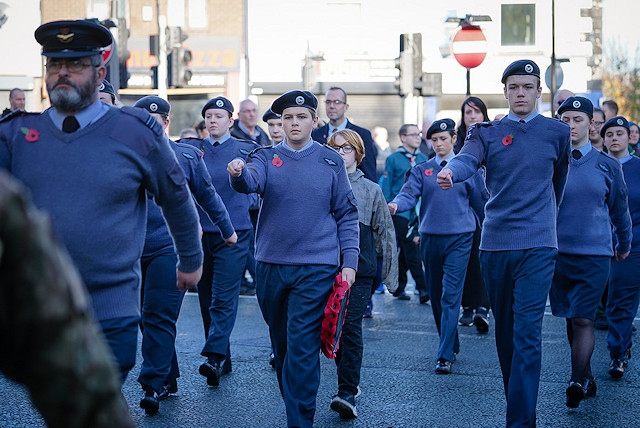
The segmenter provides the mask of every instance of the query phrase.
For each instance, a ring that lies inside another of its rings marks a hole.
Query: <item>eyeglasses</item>
[[[45,67],[48,73],[56,73],[61,70],[63,65],[66,66],[67,70],[72,73],[80,73],[86,68],[95,66],[90,63],[81,62],[80,60],[64,61],[54,60],[46,63]]]
[[[354,149],[353,146],[346,144],[345,145],[339,146],[330,146],[334,149],[339,152],[341,151],[345,154],[349,154],[353,152]]]
[[[327,105],[327,106],[332,104],[336,106],[342,105],[347,103],[345,101],[337,100],[325,100],[325,105]]]
[[[600,126],[601,126],[606,122],[600,121],[594,121],[594,125],[599,127]]]
[[[422,134],[420,133],[413,133],[409,134],[403,134],[403,135],[415,138],[420,137],[421,137]]]

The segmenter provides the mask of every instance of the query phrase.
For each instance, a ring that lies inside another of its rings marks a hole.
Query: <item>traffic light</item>
[[[168,68],[168,79],[169,87],[181,87],[188,86],[192,76],[190,68],[190,64],[192,57],[191,50],[185,47],[183,42],[189,37],[182,32],[180,27],[170,27],[169,30],[168,44],[169,52],[167,60]]]
[[[398,70],[398,76],[396,77],[394,85],[398,92],[399,96],[403,97],[414,93],[414,78],[413,51],[411,45],[412,36],[409,34],[400,34],[400,53],[399,57],[395,59],[395,66]]]
[[[119,68],[119,85],[120,89],[128,88],[128,80],[130,76],[127,66],[127,61],[130,57],[130,53],[128,49],[128,41],[130,33],[125,19],[123,18],[118,18],[118,39],[117,44]]]

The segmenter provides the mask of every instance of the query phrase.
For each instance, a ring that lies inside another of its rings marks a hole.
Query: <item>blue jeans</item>
[[[288,426],[303,427],[312,427],[316,408],[316,398],[320,380],[320,336],[324,311],[337,271],[337,267],[328,265],[280,265],[258,262],[256,269],[256,294],[264,318],[268,325],[275,358],[276,370],[281,393],[284,399],[287,415]]]
[[[363,354],[362,319],[371,295],[371,289],[373,282],[373,278],[357,278],[350,290],[349,298],[346,315],[339,346],[335,361],[337,367],[338,381],[338,387],[339,391],[344,391],[355,396],[357,392],[357,388],[360,383],[360,376]]]
[[[480,251],[480,258],[483,276],[488,289],[491,304],[495,319],[495,333],[497,350],[502,372],[507,405],[507,426],[535,426],[537,400],[541,367],[542,323],[548,295],[554,271],[557,250],[549,247],[539,247],[530,249],[505,251]]]

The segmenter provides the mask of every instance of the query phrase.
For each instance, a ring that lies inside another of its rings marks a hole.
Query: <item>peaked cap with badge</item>
[[[604,138],[606,130],[611,127],[615,127],[617,126],[622,127],[626,129],[629,134],[630,132],[630,126],[628,121],[625,117],[621,116],[616,116],[611,118],[605,122],[600,131],[600,135]]]
[[[426,136],[427,139],[430,139],[433,134],[448,131],[455,131],[455,123],[452,119],[446,118],[445,119],[435,120],[432,124],[428,129]]]
[[[51,58],[77,58],[97,55],[101,54],[104,48],[112,44],[113,40],[111,33],[107,28],[92,20],[64,20],[50,22],[40,25],[35,32],[35,38],[42,47],[42,55]]]
[[[232,103],[226,98],[221,96],[217,97],[209,100],[204,106],[201,112],[202,117],[205,118],[205,112],[210,109],[221,109],[225,110],[231,114],[235,111]]]

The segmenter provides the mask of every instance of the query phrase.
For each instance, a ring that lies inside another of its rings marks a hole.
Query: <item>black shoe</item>
[[[577,408],[581,400],[585,398],[586,394],[582,384],[578,383],[580,382],[571,381],[568,386],[566,390],[567,401],[566,402],[566,406],[572,408]]]
[[[340,417],[346,419],[352,419],[357,417],[357,411],[355,403],[355,399],[353,395],[344,392],[340,392],[334,396],[330,404],[330,408],[340,414]]]
[[[219,386],[219,382],[222,375],[231,372],[230,360],[227,359],[221,362],[220,361],[216,361],[211,358],[209,358],[206,362],[201,365],[199,369],[199,373],[203,376],[207,378],[207,384],[215,387]],[[225,365],[227,365],[227,361],[229,361],[228,365],[228,369],[229,370],[225,371]]]
[[[436,365],[435,372],[438,374],[451,374],[451,362],[442,358],[439,358]]]
[[[420,304],[425,304],[429,302],[430,298],[428,294],[426,293],[421,293],[419,298]]]
[[[274,369],[276,368],[275,357],[274,353],[272,352],[269,357],[269,365]]]
[[[463,326],[469,326],[473,325],[473,309],[470,307],[464,307],[463,309],[463,313],[459,320],[458,325]]]
[[[162,390],[158,395],[158,400],[163,400],[167,398],[172,394],[176,394],[178,390],[177,381],[175,380],[172,381],[164,384]]]
[[[394,293],[394,297],[397,297],[398,301],[399,300],[407,301],[410,300],[410,296],[405,292],[404,291],[400,293],[396,296]]]
[[[489,332],[489,317],[488,310],[481,306],[476,309],[476,313],[473,317],[473,324],[475,325],[478,332],[483,334]]]
[[[618,379],[623,377],[625,368],[625,363],[621,360],[619,358],[615,358],[611,360],[609,367],[609,375],[613,378]]]
[[[140,407],[145,410],[146,415],[154,415],[158,412],[159,408],[159,400],[158,395],[152,388],[148,387],[145,390],[145,396],[141,399],[140,403]]]
[[[585,378],[583,381],[583,388],[585,392],[585,398],[594,397],[596,396],[597,391],[597,387],[594,378]]]

